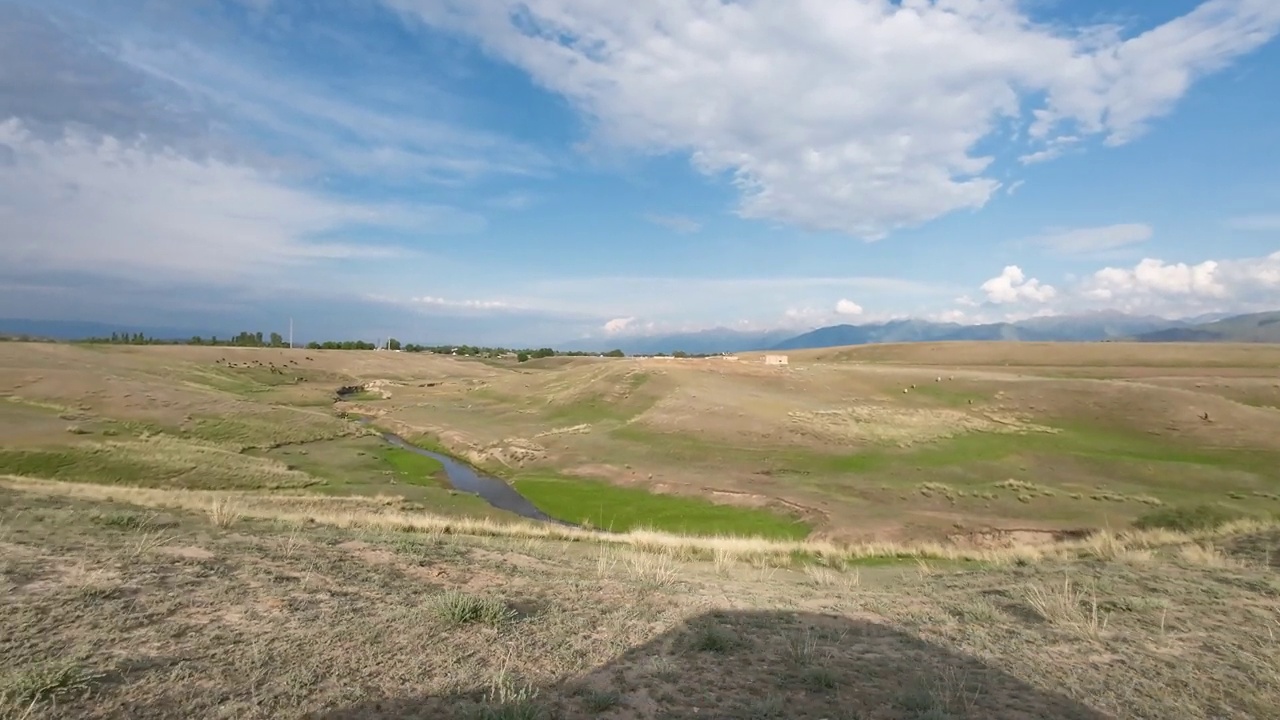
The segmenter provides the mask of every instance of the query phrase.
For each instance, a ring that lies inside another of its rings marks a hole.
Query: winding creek
[[[539,510],[535,505],[502,479],[482,472],[456,458],[424,449],[412,444],[397,434],[375,427],[384,441],[398,448],[437,460],[443,465],[448,481],[454,489],[479,496],[495,508],[513,513],[529,519],[569,526],[574,524],[554,518]],[[343,399],[362,390],[359,386],[340,388],[337,392],[338,400]],[[348,416],[363,424],[371,426],[373,418],[349,412]]]

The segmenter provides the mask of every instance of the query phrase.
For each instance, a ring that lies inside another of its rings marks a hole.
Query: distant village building
[[[771,355],[765,355],[764,361],[766,365],[788,365],[788,356],[784,355]]]

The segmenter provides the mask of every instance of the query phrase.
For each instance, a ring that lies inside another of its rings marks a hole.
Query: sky
[[[1280,309],[1280,3],[1270,0],[659,0],[639,4],[596,0],[187,0],[0,0],[0,317],[83,320],[217,330],[284,330],[292,316],[298,336],[526,346],[708,329],[787,330],[905,318],[974,323],[1106,310],[1174,317]]]

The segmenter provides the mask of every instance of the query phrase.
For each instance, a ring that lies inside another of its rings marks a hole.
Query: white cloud
[[[1082,139],[1074,136],[1062,136],[1048,140],[1047,146],[1043,149],[1024,154],[1019,157],[1019,162],[1025,165],[1036,164],[1056,159],[1064,154]]]
[[[432,24],[478,37],[489,51],[527,70],[540,84],[571,99],[594,121],[596,141],[648,151],[685,151],[702,173],[729,175],[742,194],[740,214],[873,238],[960,209],[983,207],[1000,184],[986,173],[993,157],[974,154],[989,135],[1020,133],[1031,110],[1029,160],[1048,158],[1078,140],[1101,134],[1112,145],[1137,137],[1152,119],[1168,113],[1197,77],[1220,68],[1271,39],[1280,29],[1280,4],[1270,0],[1209,0],[1190,13],[1129,39],[1112,27],[1062,28],[1031,22],[1015,0],[810,1],[772,0],[738,3],[679,0],[634,4],[579,0],[383,0]]]
[[[1158,259],[1146,258],[1132,268],[1106,267],[1093,274],[1083,285],[1084,296],[1092,299],[1123,302],[1160,300],[1184,303],[1225,303],[1229,301],[1280,305],[1280,251],[1263,258],[1214,261],[1206,260],[1193,265],[1185,263],[1167,263]]]
[[[625,331],[636,321],[636,317],[624,317],[622,318],[615,318],[608,321],[604,324],[603,328],[606,333],[611,335],[621,333]]]
[[[514,307],[506,302],[498,301],[472,300],[452,300],[439,297],[423,296],[411,298],[411,302],[419,305],[446,308],[454,308],[480,310],[512,309]]]
[[[1035,112],[1036,120],[1030,130],[1032,137],[1053,137],[1054,128],[1064,123],[1075,125],[1083,134],[1105,133],[1107,145],[1121,145],[1142,133],[1150,120],[1168,113],[1195,80],[1204,75],[1222,69],[1241,56],[1270,41],[1280,29],[1280,5],[1270,0],[1208,0],[1183,16],[1124,41],[1098,34],[1099,46],[1091,51],[1053,60],[1062,63],[1047,80],[1048,100],[1045,108]]]
[[[665,227],[675,232],[682,233],[693,233],[701,230],[702,224],[698,221],[688,217],[680,215],[666,215],[648,214],[644,218],[652,223]]]
[[[1227,226],[1232,229],[1246,231],[1271,232],[1280,232],[1280,214],[1258,214],[1237,217],[1228,220]]]
[[[1048,249],[1056,253],[1066,255],[1078,255],[1110,251],[1145,242],[1153,236],[1153,227],[1144,223],[1128,223],[1097,227],[1057,230],[1032,239],[1031,243]]]
[[[161,273],[221,283],[277,277],[282,270],[323,261],[403,257],[408,251],[390,246],[372,246],[341,238],[364,228],[421,232],[474,229],[477,219],[447,208],[351,203],[293,187],[258,169],[213,159],[193,160],[170,151],[156,152],[109,137],[94,140],[73,130],[52,141],[35,137],[17,120],[0,121],[0,145],[11,148],[13,157],[0,168],[0,264],[30,272],[75,271],[143,278]]]
[[[1169,262],[1149,257],[1129,267],[1106,266],[1060,289],[1040,284],[1036,279],[1027,279],[1020,268],[1008,265],[999,276],[984,283],[982,289],[990,305],[1011,305],[1016,311],[1000,317],[983,312],[971,313],[963,309],[975,307],[967,297],[958,298],[953,312],[966,314],[969,321],[1014,320],[1029,317],[1100,310],[1109,310],[1166,317],[1183,317],[1207,313],[1243,313],[1280,309],[1280,250],[1264,257],[1214,260],[1208,259],[1195,263]],[[1031,301],[1032,307],[1014,305],[1020,301]]]
[[[862,306],[854,302],[847,299],[841,299],[836,303],[835,312],[840,315],[854,316],[863,314],[864,310]]]
[[[1051,300],[1056,294],[1056,290],[1053,286],[1041,284],[1036,278],[1027,279],[1020,267],[1013,265],[1005,267],[1000,275],[984,282],[980,288],[985,294],[988,301],[997,304],[1028,302],[1042,303]]]

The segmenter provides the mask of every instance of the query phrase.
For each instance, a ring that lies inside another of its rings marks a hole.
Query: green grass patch
[[[1280,464],[1280,453],[1256,450],[1201,448],[1163,442],[1135,434],[1084,427],[1065,426],[1058,432],[994,433],[974,432],[931,443],[905,448],[868,448],[857,453],[838,455],[785,452],[777,453],[779,468],[832,473],[870,473],[902,465],[921,467],[947,467],[1002,460],[1020,456],[1030,459],[1069,456],[1093,460],[1192,465],[1254,473],[1266,477],[1273,475]]]
[[[398,447],[386,447],[381,449],[380,455],[383,461],[391,467],[400,481],[417,485],[450,487],[444,467],[440,461]]]
[[[1245,514],[1235,510],[1213,505],[1196,505],[1198,506],[1165,508],[1144,514],[1134,521],[1134,526],[1140,529],[1166,529],[1184,532],[1214,529],[1232,521],[1244,518]]]
[[[640,390],[651,380],[648,373],[633,373],[619,379],[618,385],[608,390],[584,395],[567,402],[549,407],[544,412],[544,418],[555,423],[569,425],[609,422],[623,423],[650,409],[659,400],[659,394]]]
[[[0,473],[59,480],[133,486],[213,490],[266,490],[304,488],[319,483],[318,479],[273,461],[168,437],[155,437],[141,440],[78,445],[54,449],[0,449]]]
[[[529,476],[514,480],[515,488],[545,513],[573,522],[587,523],[597,528],[619,532],[642,528],[685,534],[751,536],[785,539],[802,539],[812,530],[809,525],[797,519],[767,510],[720,505],[698,498],[652,493],[642,489],[616,486],[601,481],[563,477]]]
[[[356,432],[348,423],[329,415],[278,408],[258,412],[212,417],[197,417],[183,427],[183,433],[188,437],[238,449],[278,447],[282,445],[307,443],[350,435]]]
[[[312,492],[332,496],[401,496],[413,506],[435,514],[464,517],[487,517],[495,519],[514,519],[514,515],[493,508],[477,496],[453,490],[434,476],[435,471],[444,469],[436,461],[387,444],[379,438],[368,435],[336,439],[250,452],[258,456],[277,460],[323,480],[323,484],[310,488]],[[407,474],[402,474],[391,461],[393,456]]]

